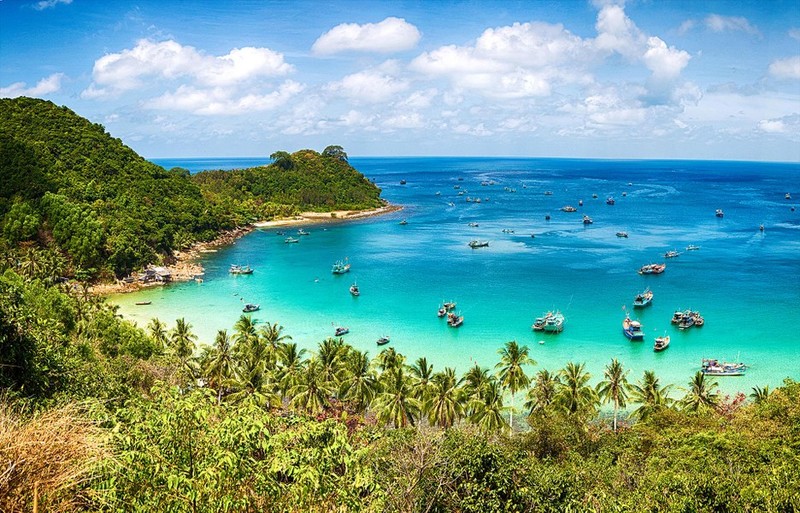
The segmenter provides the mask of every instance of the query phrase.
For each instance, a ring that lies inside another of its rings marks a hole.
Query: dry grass
[[[72,404],[29,417],[18,415],[6,402],[0,402],[0,512],[34,512],[34,496],[40,512],[62,512],[79,510],[87,498],[81,492],[82,486],[91,476],[92,469],[109,454],[99,430],[89,421],[79,405]]]

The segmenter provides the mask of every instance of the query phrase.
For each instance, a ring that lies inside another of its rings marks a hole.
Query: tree
[[[367,352],[353,351],[348,355],[346,363],[345,378],[342,382],[340,392],[340,397],[352,405],[358,413],[364,413],[376,396],[379,389],[379,383],[375,372],[372,368]]]
[[[755,403],[760,403],[764,402],[768,399],[771,392],[768,385],[763,387],[752,387],[753,392],[750,395],[751,398],[753,398]]]
[[[715,390],[718,385],[716,380],[711,379],[707,380],[705,375],[702,371],[698,371],[690,381],[688,389],[684,389],[686,393],[681,402],[685,410],[694,412],[708,408],[712,408],[716,406],[719,399],[719,395]]]
[[[346,162],[348,161],[348,157],[342,147],[337,145],[332,145],[327,147],[322,151],[322,156],[333,158]]]
[[[270,155],[270,158],[276,166],[284,170],[290,170],[294,168],[294,163],[291,156],[288,152],[284,151],[276,151]]]
[[[318,359],[312,359],[301,373],[297,384],[289,390],[290,402],[291,406],[302,410],[310,414],[316,414],[321,412],[330,405],[329,399],[335,393],[335,389],[330,381],[326,380],[324,376],[324,372]]]
[[[667,396],[672,385],[660,386],[659,380],[654,371],[650,370],[644,372],[642,379],[635,384],[631,386],[631,396],[632,400],[641,405],[631,413],[634,417],[644,420],[659,409],[670,406],[672,400]]]
[[[157,318],[152,318],[146,327],[150,337],[156,342],[157,347],[160,348],[160,353],[163,353],[169,343],[167,334],[166,325]]]
[[[465,413],[465,395],[459,387],[463,379],[457,379],[453,368],[447,366],[443,372],[435,373],[431,380],[431,390],[423,406],[428,418],[429,423],[446,429],[452,427]]]
[[[568,414],[592,414],[598,402],[598,398],[594,389],[587,384],[591,378],[591,375],[585,371],[585,365],[569,362],[565,368],[560,371],[561,378],[556,400],[560,407]]]
[[[524,406],[529,412],[529,414],[544,410],[550,406],[554,401],[560,384],[559,376],[556,374],[551,374],[548,370],[544,369],[537,373],[532,386],[529,390],[527,396],[527,400]]]
[[[527,387],[530,381],[523,368],[523,365],[535,365],[536,362],[529,356],[529,348],[525,346],[520,347],[517,342],[514,340],[506,343],[504,347],[497,351],[501,356],[501,360],[495,367],[501,369],[499,373],[500,385],[511,392],[512,399],[512,403],[509,409],[509,427],[513,430],[513,410],[515,402],[515,393],[520,390]]]
[[[295,343],[282,344],[278,352],[278,360],[277,377],[280,391],[285,399],[288,395],[288,391],[297,384],[304,369],[305,363],[302,358],[307,351],[304,349],[298,350]]]
[[[381,377],[384,391],[377,396],[374,405],[377,412],[377,420],[385,424],[390,423],[399,428],[409,425],[415,425],[417,417],[421,409],[421,403],[414,397],[412,381],[402,367],[395,367],[384,372]]]
[[[227,330],[218,330],[214,344],[210,352],[205,373],[211,387],[217,389],[217,404],[221,403],[222,395],[225,384],[233,377],[234,362],[231,342]]]
[[[197,337],[191,330],[191,324],[187,323],[184,318],[176,319],[176,326],[171,330],[169,339],[172,351],[183,363],[194,353],[195,347],[195,341]]]
[[[623,370],[622,364],[614,357],[606,367],[604,374],[605,379],[598,384],[598,395],[606,402],[612,402],[614,407],[613,428],[615,433],[617,429],[617,419],[619,407],[625,407],[626,403],[628,383],[626,378],[628,371]]]
[[[471,413],[470,420],[477,425],[481,432],[488,434],[496,432],[508,427],[502,414],[503,410],[503,396],[500,383],[493,378],[486,386],[483,386],[479,397],[471,401],[470,406]]]
[[[414,364],[410,366],[410,371],[414,381],[414,388],[415,396],[422,404],[426,400],[430,392],[431,386],[431,378],[433,374],[433,366],[428,363],[426,357],[420,357]]]

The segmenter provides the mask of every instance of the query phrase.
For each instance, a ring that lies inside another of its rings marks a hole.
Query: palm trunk
[[[509,409],[510,420],[509,421],[510,432],[514,433],[513,432],[513,417],[514,397],[514,392],[512,392],[512,402]]]
[[[614,404],[614,409],[613,428],[614,432],[618,431],[617,430],[617,417],[618,403],[615,399]]]

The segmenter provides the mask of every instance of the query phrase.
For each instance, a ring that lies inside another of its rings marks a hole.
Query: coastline
[[[387,204],[379,208],[368,210],[343,210],[328,212],[304,212],[290,218],[285,218],[266,221],[258,221],[246,226],[236,228],[222,232],[214,239],[210,241],[196,243],[184,251],[176,251],[171,259],[162,265],[170,272],[171,278],[170,282],[182,282],[202,278],[205,269],[196,261],[202,254],[215,252],[218,247],[235,244],[236,240],[258,228],[290,226],[314,224],[324,224],[368,218],[398,211],[404,208],[399,205]],[[169,283],[157,282],[142,283],[138,279],[140,273],[133,272],[131,276],[135,279],[130,283],[120,279],[110,283],[100,283],[92,285],[90,289],[91,293],[98,296],[134,292],[156,286],[162,286]]]

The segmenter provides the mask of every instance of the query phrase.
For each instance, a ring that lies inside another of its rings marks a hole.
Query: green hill
[[[47,101],[28,98],[0,99],[0,221],[3,243],[11,247],[30,241],[46,246],[54,245],[68,257],[73,274],[89,276],[121,276],[148,263],[159,261],[196,241],[211,240],[221,231],[256,220],[303,210],[323,210],[372,208],[380,204],[380,191],[347,163],[345,153],[338,147],[329,147],[321,154],[307,149],[293,154],[277,151],[274,165],[225,173],[221,171],[204,173],[192,177],[183,169],[166,170],[146,160],[105,131],[103,126],[84,119],[70,110]]]

